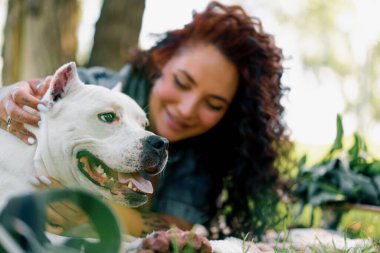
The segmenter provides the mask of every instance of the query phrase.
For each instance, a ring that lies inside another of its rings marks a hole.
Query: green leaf
[[[300,159],[298,163],[299,168],[301,168],[305,166],[307,161],[307,156],[305,153]]]
[[[324,190],[323,191],[335,194],[340,194],[342,193],[340,189],[338,189],[338,187],[334,185],[332,185],[328,183],[321,183],[320,185],[320,189]]]
[[[310,182],[308,185],[307,194],[307,199],[310,201],[311,198],[313,198],[313,196],[317,194],[318,191],[319,193],[319,183],[317,182],[313,182],[315,183]]]
[[[376,162],[372,162],[369,166],[367,171],[368,173],[369,174],[373,176],[375,175],[379,175],[380,173],[380,161],[374,161]]]
[[[354,159],[358,157],[362,141],[359,135],[355,133],[354,136],[354,143],[350,149],[348,151],[349,154],[351,159]]]
[[[354,172],[363,174],[367,172],[370,164],[362,157],[355,157],[354,159],[350,161],[350,167],[351,171],[355,171]]]
[[[380,175],[376,175],[373,179],[374,186],[376,187],[378,194],[379,196],[380,192]]]
[[[330,150],[328,154],[331,155],[335,152],[335,151],[340,150],[343,148],[343,138],[344,132],[342,123],[342,119],[340,114],[338,114],[336,120],[336,124],[337,130],[335,140],[333,145]]]
[[[353,179],[350,175],[350,174],[345,171],[343,172],[338,173],[339,184],[339,188],[341,189],[343,194],[344,194],[350,198],[356,198],[358,195],[358,186],[357,188]]]
[[[345,200],[347,198],[342,194],[338,194],[326,192],[320,192],[312,197],[310,200],[310,204],[314,206],[320,206],[318,205],[334,202],[341,202]]]
[[[359,174],[354,174],[354,172],[351,176],[354,181],[356,186],[359,187],[360,193],[360,199],[358,199],[359,202],[363,201],[364,203],[371,204],[375,204],[375,205],[379,204],[379,201],[377,191],[375,187],[372,183],[370,178],[366,176]]]
[[[320,165],[318,165],[314,167],[312,167],[310,171],[312,174],[311,173],[312,180],[319,180],[317,179],[325,176],[325,175],[334,169],[339,162],[340,161],[336,159],[328,161],[326,164]]]

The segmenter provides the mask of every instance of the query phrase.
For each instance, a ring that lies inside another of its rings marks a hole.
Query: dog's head
[[[39,158],[43,163],[47,174],[58,179],[67,186],[80,186],[99,193],[108,199],[134,207],[147,202],[147,194],[151,194],[153,190],[151,183],[144,178],[148,175],[154,175],[162,171],[166,163],[168,155],[168,140],[145,130],[148,121],[144,112],[133,99],[117,91],[94,85],[85,85],[79,80],[75,64],[68,63],[57,70],[53,77],[48,91],[42,99],[49,109],[41,114],[41,123],[38,135],[38,142],[37,151]]]

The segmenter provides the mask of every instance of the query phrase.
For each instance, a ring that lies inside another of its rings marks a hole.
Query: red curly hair
[[[182,28],[167,32],[148,53],[150,62],[151,72],[155,76],[159,75],[160,69],[183,47],[190,46],[196,43],[203,43],[215,45],[236,67],[239,73],[239,84],[237,93],[227,113],[219,124],[202,137],[204,150],[210,163],[220,164],[222,170],[214,172],[215,176],[223,176],[226,197],[221,204],[220,209],[226,216],[227,223],[239,237],[242,231],[255,233],[259,236],[268,226],[273,225],[270,220],[275,214],[275,207],[278,202],[278,197],[274,188],[278,178],[280,164],[276,161],[284,161],[291,148],[283,118],[284,108],[279,102],[287,89],[281,84],[281,78],[283,71],[283,57],[281,49],[276,46],[273,36],[265,33],[260,20],[250,16],[239,6],[226,6],[217,2],[210,2],[204,12],[193,13],[193,21]]]

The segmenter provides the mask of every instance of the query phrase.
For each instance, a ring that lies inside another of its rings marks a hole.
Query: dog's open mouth
[[[147,194],[153,193],[153,188],[151,182],[143,178],[138,172],[132,173],[122,173],[110,168],[103,162],[96,157],[88,151],[81,151],[77,153],[78,165],[80,170],[90,181],[99,186],[108,189],[112,194],[117,195],[124,195],[128,193]]]

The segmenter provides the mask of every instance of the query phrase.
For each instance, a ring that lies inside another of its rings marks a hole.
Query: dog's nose
[[[144,140],[145,145],[144,146],[144,150],[141,156],[141,162],[144,168],[144,172],[150,175],[155,175],[162,171],[163,167],[167,160],[167,153],[169,142],[166,138],[155,135],[151,135]]]
[[[154,135],[151,136],[147,138],[147,143],[156,151],[160,154],[162,154],[162,152],[165,152],[168,148],[169,142],[166,138]]]

